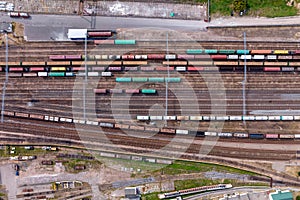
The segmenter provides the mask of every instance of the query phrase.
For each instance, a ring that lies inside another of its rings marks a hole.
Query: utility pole
[[[243,115],[244,117],[246,114],[246,93],[245,88],[247,80],[247,72],[246,57],[246,32],[244,32],[244,73],[243,88]],[[245,121],[243,116],[243,124],[244,123],[245,125]]]
[[[1,111],[2,109],[1,116],[1,123],[5,122],[4,121],[4,114],[5,102],[5,98],[6,86],[8,82],[8,38],[6,30],[5,32],[6,48],[6,55],[5,57],[6,65],[5,69],[6,73],[5,80],[2,91],[2,107]]]
[[[207,22],[210,22],[210,0],[208,0],[207,7]]]
[[[85,57],[84,61],[85,69],[85,77],[83,91],[83,113],[84,111],[83,116],[84,120],[86,121],[86,92],[87,78],[88,74],[87,65],[87,33],[86,31],[85,40]]]
[[[170,75],[169,70],[169,55],[168,40],[168,33],[167,31],[166,38],[166,47],[167,55],[166,53],[167,57],[167,71],[168,75],[166,80],[165,78],[166,89],[165,93],[166,92],[165,106],[166,106],[165,112],[165,116],[168,116],[168,84]],[[167,118],[165,122],[166,124],[167,126]]]

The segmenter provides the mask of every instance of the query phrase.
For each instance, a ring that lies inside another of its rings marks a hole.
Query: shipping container
[[[266,133],[265,138],[270,139],[278,139],[279,137],[279,135],[277,134],[267,134]]]
[[[122,71],[122,67],[111,67],[113,66],[107,68],[109,69],[107,70],[112,71]]]
[[[122,59],[127,60],[134,60],[135,58],[135,56],[133,55],[122,55]]]
[[[156,68],[151,66],[148,66],[144,67],[140,67],[140,70],[143,71],[154,71],[155,69]]]
[[[222,137],[231,137],[234,135],[231,133],[224,133],[222,132],[217,134],[219,135],[217,136]]]
[[[138,71],[138,67],[126,67],[125,66],[124,71]]]
[[[280,67],[264,67],[264,71],[267,72],[280,72],[281,71]]]
[[[267,121],[268,120],[268,116],[255,116],[255,120],[258,121]]]
[[[190,59],[195,59],[195,56],[193,55],[180,54],[176,56],[178,57],[176,58],[181,59],[187,60]]]
[[[107,93],[107,89],[94,89],[94,93],[99,94],[106,94]]]
[[[172,60],[176,59],[176,55],[174,54],[166,54],[165,57],[166,60],[171,59]]]
[[[156,59],[154,60],[158,59],[156,60],[161,60],[165,59],[165,55],[163,54],[149,54],[147,55],[148,59],[152,60],[150,59]]]
[[[137,116],[137,120],[149,120],[149,116]]]
[[[265,59],[265,55],[253,55],[253,59],[256,60],[264,60]]]
[[[66,55],[65,58],[67,60],[82,60],[82,56],[80,55]]]
[[[274,50],[273,53],[276,54],[289,54],[289,51],[287,50]]]
[[[188,134],[190,132],[187,130],[183,130],[177,129],[176,132],[176,134]]]
[[[150,120],[163,120],[163,116],[150,116]]]
[[[188,67],[188,71],[191,72],[203,71],[204,69],[204,67]]]
[[[124,129],[129,129],[129,125],[125,124],[115,124],[115,128]]]
[[[177,120],[183,121],[184,120],[188,121],[190,118],[189,116],[177,116]]]
[[[206,54],[217,54],[218,50],[216,49],[205,49],[204,52]]]
[[[51,66],[50,71],[66,71],[66,67],[52,67]]]
[[[229,116],[229,120],[234,121],[241,121],[242,120],[242,116]]]
[[[130,94],[139,94],[140,90],[139,92],[139,89],[127,89],[126,88],[125,93]]]
[[[177,77],[172,77],[168,78],[165,78],[165,81],[170,82],[177,83],[181,82],[181,78]]]
[[[176,67],[176,71],[183,72],[185,72],[186,71],[186,67]]]
[[[289,121],[294,120],[294,117],[292,116],[280,116],[281,120],[285,121]]]
[[[205,132],[205,134],[204,132],[205,136],[217,136],[217,132]]]
[[[136,41],[134,40],[115,40],[115,44],[118,45],[135,45],[136,43]]]
[[[150,82],[165,82],[165,79],[162,77],[149,77],[148,80]]]
[[[277,56],[275,55],[267,55],[266,59],[267,58],[269,60],[276,60],[277,58]]]
[[[218,52],[221,54],[234,54],[235,52],[235,50],[227,49],[220,49]]]
[[[203,52],[203,50],[201,49],[187,49],[186,52],[188,54],[202,54]]]
[[[101,72],[101,76],[104,77],[111,77],[112,75],[112,73],[110,72]]]
[[[26,77],[36,77],[37,75],[37,73],[23,73],[23,76]]]
[[[249,54],[251,52],[248,50],[237,50],[236,53],[239,54]]]
[[[158,71],[169,71],[167,70],[171,71],[174,71],[174,67],[155,67],[155,70]]]
[[[114,40],[94,40],[94,44],[99,45],[100,44],[102,44],[107,45],[105,44],[113,45],[114,44]]]
[[[227,55],[211,55],[211,59],[216,60],[226,60],[227,59]]]
[[[279,137],[281,139],[293,139],[296,137],[292,134],[280,134]]]
[[[247,60],[251,60],[252,58],[252,56],[250,55],[240,55],[240,59],[242,60],[246,59]]]
[[[147,82],[148,80],[148,78],[146,77],[133,77],[132,80],[132,82]]]
[[[110,89],[110,93],[113,94],[119,94],[123,93],[123,89]]]
[[[154,89],[142,89],[141,92],[143,94],[156,94],[157,91]]]
[[[88,37],[108,37],[112,36],[112,32],[102,31],[104,32],[97,32],[99,31],[95,32],[93,31],[89,32],[88,30]]]
[[[176,120],[176,116],[163,116],[163,120]]]
[[[268,116],[268,120],[275,121],[280,120],[282,118],[279,116]]]
[[[65,76],[65,72],[50,72],[49,71],[48,76],[53,77],[64,77]]]
[[[114,80],[116,80],[116,82],[131,82],[132,80],[132,78],[130,77],[118,77]]]
[[[241,138],[248,138],[248,133],[234,133],[234,137]]]
[[[35,72],[44,71],[44,67],[30,67],[30,71]]]
[[[100,122],[99,125],[100,127],[104,127],[113,128],[114,126],[114,124],[105,122]]]
[[[228,54],[227,59],[237,60],[239,57],[238,55],[229,55]]]
[[[161,133],[165,133],[174,134],[176,133],[175,130],[176,129],[166,128],[161,128],[160,131]]]
[[[216,120],[221,121],[225,121],[229,120],[229,116],[216,116]]]
[[[272,50],[251,50],[251,54],[266,54],[264,55],[268,54],[271,54],[272,52]]]
[[[264,134],[249,134],[249,138],[254,139],[264,139]]]
[[[201,121],[202,120],[202,116],[190,116],[190,120],[195,121]]]
[[[291,72],[295,71],[295,68],[293,67],[282,67],[281,70],[283,72]]]
[[[54,60],[64,60],[65,59],[65,55],[51,55],[50,54],[49,59]]]
[[[23,68],[21,67],[9,67],[9,72],[23,72]]]

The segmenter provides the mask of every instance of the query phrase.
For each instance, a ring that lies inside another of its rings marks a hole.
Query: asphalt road
[[[28,19],[23,19],[11,18],[5,13],[1,13],[1,21],[7,21],[5,22],[15,21],[20,22],[25,24],[25,34],[28,40],[50,40],[51,37],[56,40],[60,40],[67,39],[67,32],[69,28],[91,28],[91,16],[78,16],[56,15],[32,15],[32,17]],[[174,30],[191,31],[200,31],[207,26],[207,23],[203,21],[181,20],[164,19],[148,18],[137,18],[115,17],[109,17],[98,16],[96,19],[96,29],[121,29],[146,28],[153,27],[153,29],[158,28],[162,28]]]

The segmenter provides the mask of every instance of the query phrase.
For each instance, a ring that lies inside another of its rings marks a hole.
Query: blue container
[[[264,134],[249,134],[249,138],[254,139],[264,139]]]

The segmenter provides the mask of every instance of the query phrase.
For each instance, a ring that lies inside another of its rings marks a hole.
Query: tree
[[[233,5],[233,9],[234,11],[239,13],[242,12],[244,13],[247,9],[248,5],[247,4],[247,0],[234,0]]]
[[[300,200],[300,196],[298,196],[297,195],[296,200]]]

